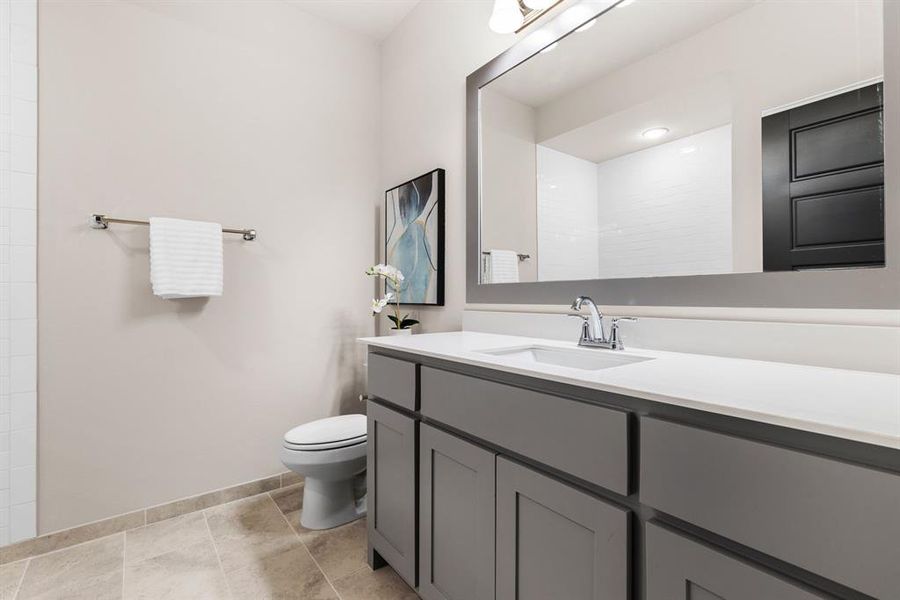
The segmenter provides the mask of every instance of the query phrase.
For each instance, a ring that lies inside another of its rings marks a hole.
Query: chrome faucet
[[[604,317],[590,297],[580,296],[573,301],[571,309],[579,312],[583,306],[587,306],[588,314],[575,313],[568,315],[582,318],[582,328],[578,345],[580,346],[618,350],[625,350],[624,344],[618,330],[620,321],[637,321],[635,317],[618,317],[612,319],[609,337],[606,336],[603,324]]]

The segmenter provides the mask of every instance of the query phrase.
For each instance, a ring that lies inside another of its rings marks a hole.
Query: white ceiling
[[[361,33],[378,41],[385,39],[417,4],[420,0],[287,0],[292,4],[304,11],[351,30]]]

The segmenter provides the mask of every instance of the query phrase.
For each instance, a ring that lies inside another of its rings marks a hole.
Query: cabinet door
[[[420,596],[427,600],[494,600],[495,471],[495,454],[426,425],[422,425],[420,435]]]
[[[628,593],[629,565],[628,556],[629,511],[615,506],[506,459],[497,458],[497,599],[502,600],[546,600],[550,598],[564,598],[568,600],[626,600]]]
[[[367,443],[368,537],[370,563],[376,563],[373,550],[392,566],[397,573],[412,586],[416,585],[416,426],[415,420],[371,401],[367,405],[368,431]]]
[[[646,550],[647,600],[757,600],[761,599],[796,600],[811,600],[824,598],[748,563],[738,560],[700,543],[691,540],[649,521],[646,526]]]

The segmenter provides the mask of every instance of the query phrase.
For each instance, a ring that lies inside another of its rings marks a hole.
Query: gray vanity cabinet
[[[495,454],[489,451],[427,425],[421,425],[420,436],[420,575],[419,595],[426,600],[494,600]]]
[[[376,565],[373,550],[390,564],[398,574],[412,586],[416,586],[416,420],[374,402],[368,402],[367,407],[368,430],[367,451],[368,524],[369,562]]]
[[[647,600],[815,600],[827,597],[815,594],[746,562],[739,560],[710,547],[688,539],[653,522],[648,522],[645,529],[646,545]]]
[[[496,589],[498,600],[545,600],[553,598],[572,600],[626,600],[628,596],[628,549],[629,511],[612,505],[533,470],[501,457],[497,459],[497,531],[496,546],[497,558]]]

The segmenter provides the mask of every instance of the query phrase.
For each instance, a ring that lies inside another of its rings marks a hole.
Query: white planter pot
[[[407,336],[412,335],[412,329],[389,329],[387,333],[391,336]]]

